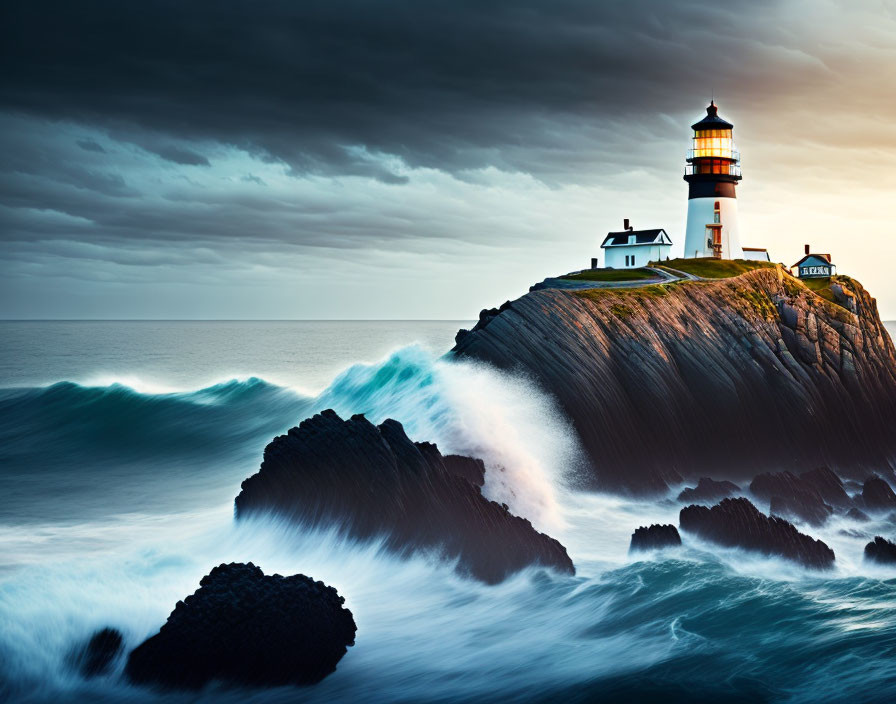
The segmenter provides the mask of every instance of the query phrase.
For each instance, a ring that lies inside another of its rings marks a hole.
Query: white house
[[[829,277],[836,274],[836,266],[832,263],[830,254],[822,254],[810,253],[810,246],[805,244],[805,256],[791,267],[792,271],[800,278],[808,278]]]
[[[668,258],[672,242],[665,229],[635,230],[629,226],[629,219],[624,219],[624,231],[608,233],[601,246],[604,251],[604,266],[617,269],[641,267],[645,266],[652,261],[659,261]]]

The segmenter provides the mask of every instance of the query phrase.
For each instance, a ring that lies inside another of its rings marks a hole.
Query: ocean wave
[[[101,626],[120,628],[130,649],[159,628],[175,603],[196,589],[200,578],[219,562],[254,561],[267,573],[306,573],[338,588],[359,624],[357,641],[331,677],[300,693],[303,701],[651,701],[892,701],[896,696],[891,650],[896,646],[895,573],[861,562],[862,538],[842,536],[836,519],[817,534],[837,549],[838,567],[825,575],[735,549],[722,549],[684,534],[682,548],[635,559],[627,553],[633,528],[653,522],[677,522],[678,505],[577,492],[572,481],[581,458],[573,433],[551,399],[525,378],[434,356],[414,346],[397,350],[379,363],[351,366],[314,399],[256,377],[183,391],[70,383],[0,391],[0,471],[6,480],[0,536],[0,698],[29,701],[170,701],[173,696],[127,685],[120,672],[86,682],[67,664],[70,651]],[[395,417],[415,440],[436,441],[442,450],[483,457],[487,466],[485,494],[510,506],[566,545],[578,571],[574,578],[531,568],[494,587],[461,578],[436,555],[395,556],[374,541],[356,542],[333,530],[307,530],[267,517],[233,523],[231,505],[241,480],[256,471],[266,442],[313,412],[331,407],[344,416],[364,412],[373,422]],[[249,693],[212,688],[180,697],[182,701],[294,701],[293,688]]]
[[[279,429],[291,419],[295,419],[307,405],[309,399],[256,378],[243,381],[231,380],[193,391],[156,394],[142,393],[120,383],[103,386],[84,386],[71,382],[61,382],[45,387],[3,390],[0,394],[0,445],[6,462],[27,462],[36,467],[59,461],[100,460],[106,455],[117,461],[154,458],[176,454],[219,453],[214,449]]]
[[[570,577],[532,568],[492,588],[457,576],[446,563],[421,555],[399,558],[374,541],[359,543],[327,530],[296,531],[293,525],[264,517],[236,525],[206,515],[185,527],[171,524],[157,537],[136,542],[128,552],[90,561],[74,561],[22,570],[0,590],[0,670],[12,697],[44,701],[100,699],[142,701],[293,701],[294,689],[248,692],[211,688],[203,692],[174,696],[127,685],[121,677],[122,661],[109,677],[85,682],[67,663],[67,655],[96,629],[110,624],[124,633],[128,650],[156,631],[176,602],[195,590],[202,575],[219,562],[251,560],[270,573],[307,573],[337,588],[358,621],[358,639],[332,676],[301,693],[302,701],[617,701],[621,699],[677,701],[830,701],[852,691],[857,701],[887,701],[894,693],[890,649],[896,641],[894,583],[864,578],[833,579],[807,575],[794,582],[738,573],[721,559],[666,554],[605,569],[597,562],[578,558],[579,576]]]
[[[47,521],[79,522],[117,513],[176,512],[232,500],[242,480],[257,467],[265,443],[297,422],[309,407],[309,399],[259,379],[227,381],[194,391],[157,394],[142,393],[119,383],[98,387],[62,382],[43,387],[0,390],[0,475],[7,488],[0,509],[0,521],[31,524]]]
[[[578,473],[583,459],[575,434],[553,400],[527,378],[501,372],[479,363],[437,358],[421,347],[414,345],[399,349],[378,364],[358,364],[344,371],[314,402],[315,409],[332,408],[345,417],[362,412],[375,424],[392,417],[402,423],[412,440],[436,442],[443,453],[464,454],[482,459],[486,466],[484,494],[490,499],[507,504],[513,513],[529,518],[539,529],[549,532],[561,529],[565,521],[557,493]]]

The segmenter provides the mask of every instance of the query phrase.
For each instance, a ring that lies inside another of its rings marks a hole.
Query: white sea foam
[[[841,533],[860,526],[835,517],[823,529],[800,528],[828,542],[837,553],[837,566],[827,574],[809,571],[782,560],[714,546],[684,533],[683,548],[629,556],[630,533],[641,524],[679,522],[675,502],[639,501],[574,491],[565,480],[577,470],[580,454],[572,432],[553,401],[526,379],[470,363],[437,358],[422,348],[400,348],[379,363],[348,367],[311,404],[315,410],[332,407],[345,417],[361,411],[377,423],[390,416],[402,422],[412,439],[436,441],[442,450],[482,457],[487,464],[486,496],[505,503],[566,545],[577,569],[575,578],[532,568],[494,587],[461,578],[434,554],[398,558],[376,542],[358,543],[331,531],[305,530],[270,518],[233,523],[230,501],[175,515],[119,514],[113,505],[102,519],[33,522],[0,526],[0,698],[40,701],[156,700],[178,698],[128,686],[121,678],[122,660],[113,675],[85,682],[66,663],[72,648],[103,626],[120,628],[129,649],[157,630],[178,601],[195,590],[202,576],[221,561],[255,562],[268,574],[305,573],[336,587],[357,619],[358,639],[331,678],[298,694],[290,688],[248,694],[215,688],[181,697],[182,701],[286,701],[397,701],[568,698],[570,691],[614,698],[602,677],[622,687],[640,672],[659,664],[698,694],[710,693],[720,671],[732,674],[725,687],[763,685],[821,700],[835,687],[875,685],[882,696],[891,695],[891,658],[886,649],[863,651],[864,669],[839,667],[857,632],[892,642],[896,614],[891,580],[896,570],[865,564],[860,555],[866,536]],[[220,443],[217,434],[222,417],[242,425],[256,419],[260,408],[282,415],[285,428],[302,419],[289,417],[303,404],[270,402],[290,393],[246,378],[230,391],[228,384],[177,392],[203,411],[221,411],[202,440],[240,456],[254,456],[244,475],[254,472],[267,436],[254,448]],[[202,485],[222,485],[220,459],[204,467],[201,453],[191,453],[185,470],[159,472],[160,483],[185,482],[176,490],[196,498]],[[172,386],[124,377],[91,381],[124,384],[147,397],[174,392]],[[179,411],[175,424],[197,428],[201,417]],[[235,402],[259,388],[265,390],[257,407]],[[889,529],[881,519],[862,528],[868,535]],[[100,492],[106,480],[98,473],[94,480]],[[89,462],[71,469],[89,474]],[[205,407],[206,397],[225,409]],[[814,663],[808,680],[803,661]]]
[[[431,353],[417,346],[397,350],[383,362],[372,365],[356,365],[342,373],[314,403],[317,410],[332,407],[343,416],[362,411],[371,421],[379,423],[390,417],[403,423],[408,434],[413,440],[436,442],[443,453],[465,454],[483,459],[487,468],[484,494],[495,501],[506,503],[514,513],[528,518],[541,530],[558,530],[564,522],[556,494],[564,479],[577,471],[582,460],[577,441],[565,418],[550,398],[526,379],[497,371],[484,365],[435,358]]]

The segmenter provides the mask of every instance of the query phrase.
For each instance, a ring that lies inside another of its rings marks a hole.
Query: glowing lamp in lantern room
[[[740,155],[733,143],[733,125],[720,117],[713,100],[706,109],[707,115],[693,126],[692,148],[687,152],[684,180],[690,185],[684,253],[685,257],[711,257],[729,259],[743,258],[738,222],[735,186],[741,179]]]

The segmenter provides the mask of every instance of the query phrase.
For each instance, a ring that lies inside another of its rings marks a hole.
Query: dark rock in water
[[[781,516],[798,519],[816,526],[822,525],[834,511],[824,500],[820,491],[811,479],[805,480],[789,472],[778,473],[763,473],[754,478],[750,485],[750,490],[756,497],[768,501],[770,513]],[[850,501],[844,492],[845,501]]]
[[[442,458],[446,469],[450,474],[464,478],[472,484],[479,487],[484,485],[485,471],[485,467],[482,460],[458,455],[447,455]],[[436,446],[433,443],[432,447],[435,452],[435,456],[439,454]],[[418,447],[422,445],[429,445],[429,443],[417,443]]]
[[[851,294],[855,312],[826,300],[778,269],[761,269],[728,279],[692,284],[584,291],[534,290],[513,302],[503,311],[489,311],[469,332],[455,340],[454,355],[486,362],[506,370],[522,370],[555,398],[570,419],[591,464],[586,482],[597,489],[657,495],[687,476],[735,480],[754,473],[756,467],[780,466],[796,473],[824,464],[864,475],[872,468],[885,466],[896,451],[896,350],[880,319],[874,299],[854,280],[841,284]]]
[[[896,495],[886,481],[878,476],[874,476],[867,479],[864,484],[862,492],[863,501],[866,508],[872,510],[887,510],[896,508]]]
[[[434,444],[411,442],[398,422],[389,419],[377,427],[359,414],[344,422],[333,410],[326,410],[272,441],[266,448],[260,472],[245,480],[235,503],[237,520],[261,513],[274,513],[302,524],[334,526],[349,535],[363,539],[383,536],[387,547],[399,553],[440,550],[448,559],[458,560],[458,570],[488,583],[496,583],[525,567],[539,565],[574,574],[574,567],[564,547],[558,541],[536,531],[528,520],[511,515],[505,506],[485,499],[480,492],[484,468],[480,461],[456,456],[443,457]]]
[[[654,524],[648,527],[638,527],[631,536],[630,551],[647,550],[651,550],[677,546],[681,546],[681,539],[677,529],[674,525],[668,525]]]
[[[870,520],[870,517],[866,513],[859,509],[855,507],[848,510],[845,516],[855,521],[866,522]]]
[[[822,526],[833,512],[831,508],[822,502],[815,504],[814,502],[806,501],[804,496],[791,496],[787,497],[773,496],[769,502],[769,514],[797,521],[801,521],[815,527]]]
[[[803,485],[809,487],[816,491],[824,502],[835,508],[847,509],[853,506],[853,502],[846,490],[843,482],[829,467],[820,467],[800,474],[799,477]]]
[[[707,477],[700,478],[696,487],[683,489],[678,496],[678,501],[687,503],[708,502],[714,503],[724,498],[726,498],[741,491],[740,487],[732,482],[725,480],[717,481]]]
[[[344,600],[333,588],[299,574],[287,577],[276,575],[266,576],[253,564],[232,563],[219,565],[200,581],[200,589],[177,604],[158,634],[146,640],[129,655],[125,673],[132,682],[181,689],[197,689],[214,679],[240,685],[269,686],[316,683],[334,671],[349,646],[354,644],[356,628],[351,612],[343,607]]]
[[[683,508],[680,512],[680,526],[682,530],[694,533],[703,538],[727,547],[738,547],[787,558],[809,567],[820,568],[830,567],[835,560],[834,552],[823,542],[801,533],[789,522],[779,517],[763,515],[747,498],[728,498],[711,508],[694,505]]]
[[[123,647],[123,635],[116,629],[107,627],[95,632],[91,637],[74,655],[75,666],[84,677],[93,677],[107,673],[115,660],[121,654]]]
[[[871,560],[882,563],[891,564],[896,563],[896,544],[887,540],[880,536],[876,536],[873,541],[868,543],[865,547],[864,552],[865,558]]]

